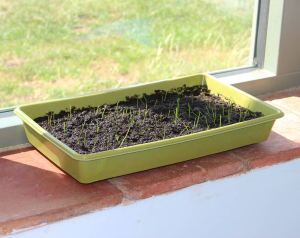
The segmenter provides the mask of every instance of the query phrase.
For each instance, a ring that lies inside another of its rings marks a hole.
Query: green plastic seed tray
[[[260,142],[267,140],[268,137],[275,120],[284,116],[283,112],[276,108],[209,75],[203,74],[199,74],[190,76],[160,81],[117,89],[109,90],[93,94],[64,99],[36,103],[20,106],[15,109],[15,113],[22,119],[29,142],[58,166],[81,183],[88,183],[145,170],[180,162]],[[92,105],[114,104],[119,101],[125,101],[126,96],[132,97],[136,94],[142,95],[144,93],[150,95],[156,90],[170,90],[173,88],[181,87],[185,84],[188,87],[199,85],[206,85],[210,89],[212,94],[221,94],[226,97],[231,99],[237,104],[247,108],[250,102],[250,111],[258,111],[264,113],[263,117],[218,128],[182,136],[175,138],[137,145],[86,155],[79,154],[57,139],[37,124],[33,119],[44,116],[50,111],[57,113],[71,105],[80,108]]]

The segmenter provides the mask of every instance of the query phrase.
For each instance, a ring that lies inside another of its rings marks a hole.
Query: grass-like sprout
[[[177,105],[179,110],[180,98],[177,99]]]
[[[92,154],[95,148],[95,146],[98,140],[98,137],[97,137],[93,147],[92,150],[93,151],[91,152]]]
[[[155,114],[154,119],[155,117],[156,127],[157,125],[157,119]]]
[[[224,117],[224,104],[222,104],[222,114]]]
[[[167,90],[165,96],[164,100],[166,100],[167,94]]]
[[[98,135],[99,130],[98,121],[97,122],[97,127],[96,132]]]
[[[120,145],[120,147],[121,147],[125,140],[128,134],[131,127],[129,127],[127,132],[125,136]]]
[[[175,126],[177,124],[178,116],[178,110],[179,112],[178,108],[176,108],[175,117]]]
[[[144,114],[143,124],[144,122],[148,112],[148,110],[145,110],[145,116]]]
[[[190,114],[191,108],[188,102],[189,113],[189,117],[190,119]]]
[[[100,105],[99,104],[95,113],[95,116],[97,116]]]
[[[232,110],[231,109],[233,108],[229,107],[228,112],[228,121],[230,124]]]
[[[219,127],[221,127],[221,121],[222,123],[221,118],[221,114],[220,116],[220,122]]]
[[[164,127],[164,132],[163,141],[165,139],[165,135],[166,127]]]
[[[102,114],[102,118],[103,118],[107,105],[106,104]]]
[[[79,139],[82,133],[86,120],[86,115],[84,121],[84,122],[82,126],[82,128],[80,134],[78,138],[78,145],[79,143]]]
[[[109,140],[109,136],[106,138],[108,138],[107,143],[107,149],[108,151]]]
[[[124,114],[124,110],[123,111],[122,118],[121,119],[121,123],[123,120]]]
[[[65,132],[65,121],[64,123],[64,134]]]
[[[86,139],[86,131],[85,133],[84,141],[84,145],[85,147]]]
[[[155,107],[157,103],[157,98],[155,103],[154,106]]]
[[[170,109],[169,108],[168,116],[169,118],[170,113]]]
[[[119,116],[118,105],[119,102],[117,102],[117,107],[116,105],[115,113],[117,110],[117,116]]]
[[[143,135],[146,131],[147,130],[149,125],[147,125],[146,129],[140,134]]]
[[[145,99],[146,103],[148,102],[145,95],[143,95],[144,99]]]
[[[185,127],[180,133],[179,135],[181,135],[186,129]]]
[[[186,129],[189,135],[189,131],[188,128],[184,122],[182,120],[182,122]]]
[[[140,107],[139,110],[138,116],[140,116]]]
[[[192,95],[192,106],[193,104],[193,93]]]
[[[116,139],[118,143],[119,138],[120,138],[117,133],[117,127],[116,130]]]
[[[251,103],[252,102],[250,102],[245,113],[243,120],[244,121],[247,115],[249,108],[249,107]]]
[[[160,117],[160,121],[162,121],[162,116],[163,116],[161,112]]]
[[[209,128],[209,125],[207,121],[207,118],[205,117],[207,128]]]
[[[144,103],[141,98],[140,100],[145,107],[145,105]]]
[[[200,119],[201,121],[200,116],[200,109],[199,111],[199,115],[197,120],[196,127],[197,128],[199,120]]]
[[[55,114],[53,112],[53,119],[54,127],[56,123],[55,122]]]
[[[125,114],[127,114],[128,108],[127,106],[126,109]]]
[[[193,130],[193,134],[195,131],[197,118],[195,118],[192,130]]]
[[[133,127],[134,123],[134,115],[132,114],[131,116],[131,110],[130,112],[130,117],[131,123],[131,127]]]
[[[113,122],[113,126],[114,128],[115,118],[115,114],[116,110],[114,113]]]

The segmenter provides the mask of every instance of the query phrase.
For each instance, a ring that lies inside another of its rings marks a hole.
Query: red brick
[[[99,210],[103,208],[120,204],[123,196],[121,191],[107,181],[102,181],[87,185],[79,183],[73,178],[66,174],[48,160],[36,150],[27,148],[14,152],[5,152],[0,154],[0,185],[1,189],[0,198],[0,234],[5,234],[9,233],[14,229],[18,229],[33,226],[42,223],[59,220],[89,212],[95,210]]]
[[[236,149],[232,151],[234,153],[247,160],[249,165],[250,169],[266,166],[281,162],[287,161],[296,157],[300,157],[300,117],[296,114],[285,108],[278,105],[273,102],[267,102],[280,109],[285,113],[284,117],[276,121],[273,127],[269,137],[267,141],[260,143]],[[277,102],[283,100],[285,99],[277,99]]]
[[[134,200],[141,199],[187,187],[196,184],[210,180],[212,180],[231,175],[243,171],[243,162],[226,152],[221,153],[176,164],[141,172],[110,179],[110,182],[118,187],[124,194],[125,198]]]

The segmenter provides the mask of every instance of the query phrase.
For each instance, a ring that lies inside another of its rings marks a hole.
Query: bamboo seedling
[[[145,107],[145,105],[144,103],[141,98],[140,100]]]
[[[107,105],[106,104],[102,113],[102,118],[103,118]]]
[[[176,108],[175,117],[175,126],[177,124],[178,116],[178,108]]]
[[[116,139],[118,143],[119,138],[120,138],[117,133],[117,127],[116,130]]]
[[[79,139],[82,133],[86,120],[86,116],[85,115],[84,123],[83,123],[81,131],[78,138],[78,145],[79,143]]]
[[[147,125],[146,129],[140,134],[143,135],[146,131],[147,130],[149,125]]]
[[[129,127],[127,132],[125,136],[120,145],[120,147],[121,147],[125,140],[128,134],[131,127]]]
[[[189,117],[190,119],[190,114],[191,108],[188,102],[189,113]]]
[[[138,116],[140,116],[140,107],[139,110]]]
[[[221,118],[221,114],[220,116],[220,122],[219,127],[221,127],[221,121],[222,123]]]
[[[99,130],[98,121],[97,122],[97,128],[96,132],[98,135]]]
[[[165,135],[166,127],[164,127],[164,132],[163,141],[165,139]]]
[[[98,140],[98,137],[97,137],[95,142],[91,153],[93,153],[93,152],[95,148],[95,146]]]
[[[161,112],[160,116],[160,120],[162,123],[162,116],[163,116]]]
[[[124,110],[123,111],[122,118],[121,119],[121,123],[123,120],[124,114]]]
[[[154,107],[155,107],[157,103],[157,98],[154,105]]]
[[[188,128],[184,122],[182,120],[182,122],[186,129],[189,135],[189,131]]]
[[[224,117],[224,104],[222,104],[222,114]]]
[[[249,107],[251,103],[252,102],[250,102],[245,113],[243,120],[244,121],[247,115],[249,108]]]
[[[170,113],[170,109],[169,108],[168,116],[169,118]]]
[[[126,109],[125,114],[127,114],[128,108],[127,106]]]
[[[207,118],[205,117],[207,128],[209,128],[209,125],[207,121]]]
[[[145,116],[144,114],[143,125],[148,112],[148,110],[145,110]]]
[[[95,116],[97,116],[100,105],[99,104],[95,113]],[[94,110],[95,112],[95,109]]]
[[[148,102],[145,95],[143,95],[144,99],[145,99],[146,103]]]

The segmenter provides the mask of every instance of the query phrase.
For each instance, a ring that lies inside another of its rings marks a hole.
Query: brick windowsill
[[[244,173],[257,168],[291,160],[300,156],[300,88],[295,88],[271,94],[258,97],[279,108],[285,113],[285,117],[276,121],[268,140],[264,142],[176,164],[97,182],[87,185],[81,184],[62,171],[32,147],[0,153],[0,185],[1,189],[0,198],[0,235],[8,234],[15,230],[39,225],[69,218],[123,203],[130,203],[145,198],[170,192],[210,180],[214,180],[231,175]]]

